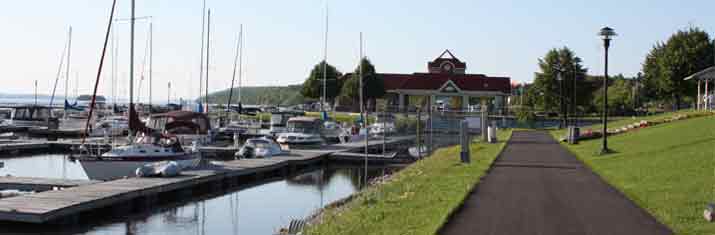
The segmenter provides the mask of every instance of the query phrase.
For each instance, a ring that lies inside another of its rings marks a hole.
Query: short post
[[[416,143],[418,159],[421,159],[421,134],[420,132],[421,112],[420,108],[417,108],[417,114],[416,133]]]
[[[488,140],[488,118],[487,105],[483,103],[481,107],[481,116],[480,120],[481,126],[480,124],[482,139],[483,142],[487,142]]]
[[[470,162],[470,146],[471,138],[469,137],[468,128],[468,123],[466,120],[462,120],[460,123],[461,150],[460,155],[462,164],[463,163],[469,164]]]

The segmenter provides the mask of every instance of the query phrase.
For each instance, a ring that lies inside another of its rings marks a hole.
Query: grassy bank
[[[451,212],[459,206],[479,180],[486,172],[504,146],[512,132],[504,131],[497,134],[501,142],[497,144],[488,144],[477,142],[471,144],[471,154],[472,164],[459,164],[459,147],[450,147],[437,150],[430,157],[416,163],[399,172],[387,183],[373,187],[361,192],[357,197],[342,208],[337,208],[328,209],[324,216],[321,224],[308,228],[307,234],[315,235],[324,234],[435,234],[446,220]]]
[[[715,146],[715,117],[709,116],[673,122],[609,137],[609,147],[617,153],[604,156],[596,155],[601,146],[601,140],[582,141],[579,145],[566,145],[566,147],[612,185],[628,196],[632,200],[679,234],[715,234],[715,223],[707,223],[701,216],[707,202],[715,201],[715,193],[713,189],[715,160],[714,156]],[[672,112],[659,117],[672,116]],[[554,137],[560,133],[553,131]],[[609,124],[616,127],[619,123]]]

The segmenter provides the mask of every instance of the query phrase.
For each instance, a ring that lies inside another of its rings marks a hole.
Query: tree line
[[[608,87],[608,113],[625,115],[646,110],[659,109],[678,109],[695,103],[697,81],[683,79],[688,76],[714,65],[715,46],[708,33],[696,27],[677,31],[665,41],[657,42],[643,60],[641,71],[631,78],[620,74],[609,76]],[[534,73],[534,83],[517,86],[515,92],[517,96],[511,102],[515,105],[521,105],[532,109],[558,113],[561,109],[560,102],[563,96],[568,106],[574,108],[578,114],[602,112],[603,75],[590,75],[588,69],[583,66],[583,61],[571,49],[564,47],[549,50],[544,57],[538,60],[539,72]],[[575,102],[571,99],[575,95]]]

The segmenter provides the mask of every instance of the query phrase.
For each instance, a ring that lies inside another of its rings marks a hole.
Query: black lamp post
[[[559,97],[561,117],[559,128],[564,128],[562,127],[569,125],[566,121],[567,119],[565,110],[564,89],[563,79],[561,74],[561,70],[556,70],[556,78],[559,83]]]
[[[603,84],[603,116],[602,120],[603,124],[602,131],[602,145],[601,154],[606,154],[611,153],[607,146],[607,129],[608,107],[607,101],[608,79],[608,52],[611,40],[617,35],[612,28],[605,27],[600,30],[599,34],[602,38],[604,43],[605,55],[604,75]]]

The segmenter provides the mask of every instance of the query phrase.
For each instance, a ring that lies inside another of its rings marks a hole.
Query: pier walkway
[[[461,209],[454,214],[439,233],[447,235],[472,234],[610,234],[646,235],[673,234],[669,229],[604,181],[558,143],[547,132],[515,132],[491,170],[466,199]]]

